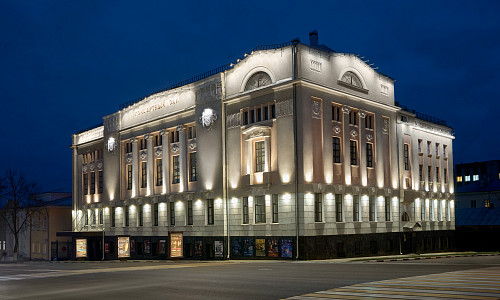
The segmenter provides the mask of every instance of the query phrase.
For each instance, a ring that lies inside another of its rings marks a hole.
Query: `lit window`
[[[266,212],[265,197],[263,196],[257,196],[253,199],[255,199],[255,223],[266,223]]]
[[[491,207],[490,206],[490,199],[485,199],[484,203],[486,204],[484,206],[487,208]]]
[[[127,190],[131,190],[132,188],[132,165],[130,164],[128,165],[127,166]]]
[[[470,175],[466,175],[465,178],[465,182],[470,182]]]
[[[479,175],[473,175],[473,181],[478,181],[479,179]]]
[[[462,182],[462,176],[457,176],[457,182]]]
[[[255,172],[263,172],[265,169],[265,142],[263,141],[258,141],[260,142],[255,142],[255,168],[256,166]]]

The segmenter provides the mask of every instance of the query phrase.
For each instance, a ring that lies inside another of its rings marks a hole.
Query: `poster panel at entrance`
[[[79,258],[86,258],[87,256],[87,240],[85,239],[76,239],[76,257]]]
[[[125,258],[130,257],[130,242],[129,237],[118,237],[118,257],[121,258]]]
[[[171,232],[170,235],[170,257],[172,258],[179,257],[183,257],[183,234],[180,232]]]

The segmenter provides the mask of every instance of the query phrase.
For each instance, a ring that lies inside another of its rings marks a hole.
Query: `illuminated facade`
[[[336,52],[317,42],[317,32],[312,32],[310,46],[296,41],[284,44],[258,47],[235,62],[121,107],[119,111],[103,118],[103,125],[73,135],[74,230],[83,236],[105,231],[105,258],[116,257],[114,242],[117,236],[130,236],[132,258],[168,257],[169,234],[182,232],[184,257],[221,258],[258,257],[319,258],[432,250],[450,248],[454,228],[453,195],[452,129],[444,123],[394,105],[394,79],[377,71],[356,55]]]

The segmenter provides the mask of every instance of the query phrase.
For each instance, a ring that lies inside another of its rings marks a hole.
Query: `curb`
[[[421,260],[431,259],[448,258],[464,257],[483,256],[500,256],[500,253],[496,254],[482,254],[462,255],[455,255],[439,256],[441,255],[434,256],[414,257],[403,258],[393,259],[376,259],[368,260],[365,262],[389,262],[400,261]]]

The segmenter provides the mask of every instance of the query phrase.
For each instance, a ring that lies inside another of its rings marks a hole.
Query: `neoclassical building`
[[[453,131],[445,122],[405,108],[394,101],[394,79],[379,72],[357,55],[336,52],[318,42],[317,31],[312,31],[309,46],[297,40],[282,44],[257,47],[234,62],[135,101],[121,105],[118,111],[103,118],[102,125],[73,134],[73,236],[87,240],[88,259],[115,258],[124,251],[133,258],[255,258],[266,257],[307,259],[408,252],[434,251],[453,248],[454,211],[453,160],[452,151]],[[118,237],[128,238],[129,244],[118,243]]]

